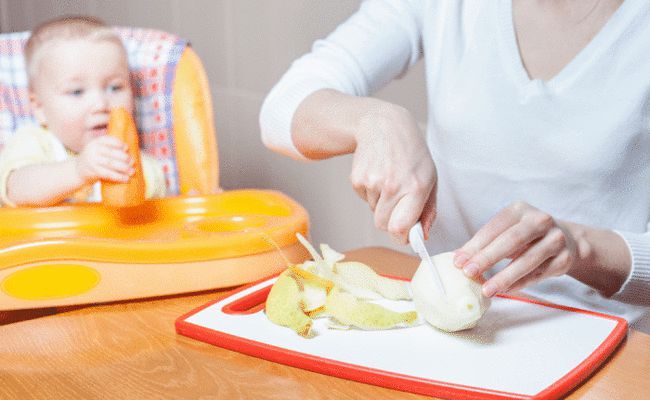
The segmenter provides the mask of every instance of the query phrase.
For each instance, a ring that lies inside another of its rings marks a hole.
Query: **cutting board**
[[[509,296],[497,296],[477,327],[458,333],[443,333],[424,323],[414,327],[380,331],[344,330],[327,329],[322,318],[314,325],[319,335],[310,339],[302,338],[291,330],[271,323],[263,312],[264,302],[277,276],[247,286],[228,296],[195,309],[177,319],[176,331],[180,334],[221,347],[268,360],[333,376],[404,391],[450,399],[557,399],[589,376],[615,349],[627,333],[627,321],[617,317]],[[384,306],[401,311],[413,309],[413,303],[404,301],[380,301]]]

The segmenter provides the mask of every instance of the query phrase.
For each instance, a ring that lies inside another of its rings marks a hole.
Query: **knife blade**
[[[433,277],[434,284],[439,292],[446,296],[446,293],[436,266],[431,259],[424,243],[423,227],[419,221],[409,230],[409,242],[414,252],[428,265]]]

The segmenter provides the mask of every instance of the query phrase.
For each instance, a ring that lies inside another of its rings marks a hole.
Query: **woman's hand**
[[[515,202],[501,211],[484,226],[461,248],[457,250],[454,261],[457,267],[462,268],[467,276],[477,278],[503,259],[512,259],[509,264],[483,284],[483,295],[490,297],[497,293],[520,289],[546,278],[565,274],[599,291],[606,296],[611,296],[619,290],[630,273],[632,261],[627,245],[623,238],[612,230],[600,229],[570,222],[556,220],[550,215],[524,202]]]
[[[483,295],[490,297],[497,293],[519,289],[548,277],[564,275],[572,269],[580,258],[578,240],[567,226],[550,215],[524,202],[515,202],[501,211],[476,233],[472,239],[456,252],[455,261],[456,266],[462,268],[467,276],[474,278],[493,267],[497,262],[508,258],[513,260],[506,267],[483,284]]]
[[[420,219],[426,236],[435,216],[437,177],[436,169],[426,143],[414,117],[405,109],[388,103],[384,104],[361,118],[355,134],[356,142],[350,179],[356,193],[367,202],[374,213],[374,222],[379,229],[388,231],[396,242],[404,244],[408,243],[408,230]]]

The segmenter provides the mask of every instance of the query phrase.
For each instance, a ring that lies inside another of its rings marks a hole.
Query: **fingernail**
[[[469,277],[473,277],[478,274],[479,270],[479,268],[477,264],[472,262],[463,268],[464,273]]]
[[[456,253],[455,257],[454,258],[454,263],[456,267],[461,268],[466,264],[469,259],[465,254],[461,253]]]
[[[488,282],[483,285],[482,291],[484,296],[487,297],[491,297],[495,295],[497,291],[497,287],[494,283],[490,282]]]

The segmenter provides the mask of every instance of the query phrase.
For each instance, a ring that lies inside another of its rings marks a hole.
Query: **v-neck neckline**
[[[553,76],[546,80],[539,78],[531,78],[524,64],[517,40],[513,11],[512,0],[501,0],[499,10],[499,24],[501,35],[501,39],[505,45],[506,53],[506,62],[513,72],[518,83],[523,86],[545,86],[558,89],[564,86],[574,79],[587,65],[590,61],[601,53],[607,50],[608,46],[620,33],[627,25],[627,20],[632,13],[628,12],[629,5],[634,0],[624,0],[590,41],[577,53]]]

